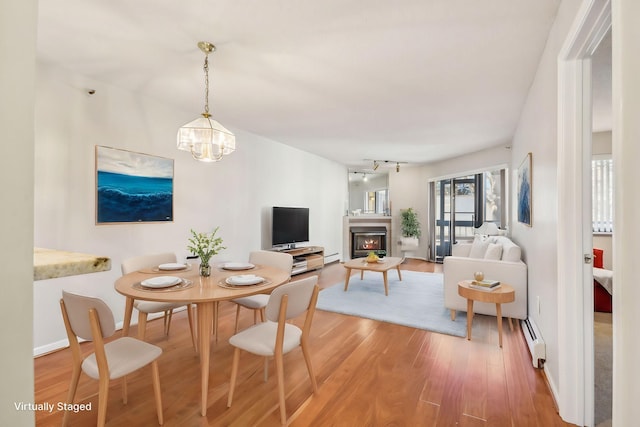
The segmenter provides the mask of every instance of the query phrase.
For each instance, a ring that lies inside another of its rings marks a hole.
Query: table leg
[[[512,319],[510,316],[508,319],[510,327],[511,332],[513,332],[514,329]]]
[[[502,318],[501,305],[500,303],[496,303],[496,308],[497,320],[499,339],[499,345],[502,349]]]
[[[363,280],[364,274],[364,270],[361,269],[360,271],[361,271],[360,279]]]
[[[399,280],[402,281],[401,271],[399,265],[397,266],[396,267],[398,274]]]
[[[197,304],[198,320],[198,332],[201,369],[201,415],[206,417],[209,373],[210,353],[210,342],[212,330],[212,318],[214,307],[214,302],[206,302]]]
[[[473,309],[473,300],[471,299],[467,299],[467,340],[471,340],[472,331]]]
[[[122,332],[122,336],[128,336],[129,334],[130,324],[132,316],[134,299],[130,297],[126,297],[126,300],[124,316]]]
[[[345,283],[344,291],[346,292],[347,291],[350,278],[351,274],[351,269],[349,268],[345,269],[347,270],[346,274]]]
[[[385,296],[388,296],[388,277],[387,272],[386,270],[382,272],[383,274],[384,287],[385,291]]]

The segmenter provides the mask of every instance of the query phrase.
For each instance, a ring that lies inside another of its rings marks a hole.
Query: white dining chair
[[[79,295],[64,291],[60,304],[63,318],[72,354],[73,362],[72,377],[68,393],[67,404],[73,404],[81,372],[99,381],[97,423],[101,427],[105,425],[110,380],[122,378],[123,404],[127,404],[127,388],[126,375],[150,364],[152,371],[152,377],[158,422],[163,425],[163,414],[159,374],[157,360],[162,353],[161,348],[138,339],[129,337],[121,337],[105,344],[104,340],[115,333],[115,322],[112,311],[101,299]],[[78,338],[94,342],[94,352],[85,357],[82,356]],[[68,425],[70,410],[64,412],[62,426]]]
[[[249,258],[250,263],[256,265],[264,265],[276,268],[288,272],[290,277],[293,265],[293,257],[289,253],[261,250],[251,252]],[[258,313],[262,322],[265,321],[264,311],[270,296],[265,294],[256,295],[230,300],[237,305],[236,310],[236,315],[234,333],[238,333],[240,312],[241,307],[253,310],[254,316],[254,324],[258,322]]]
[[[173,310],[185,306],[185,303],[171,303],[135,300],[133,305],[138,311],[138,338],[144,341],[146,332],[146,326],[148,315],[154,313],[164,313],[164,332],[168,337]],[[128,258],[122,261],[121,266],[121,270],[123,275],[139,270],[152,268],[165,263],[174,263],[178,260],[174,253],[160,253],[158,254],[145,255]],[[186,308],[193,346],[197,349],[197,344],[193,320],[193,310],[191,304],[187,304]]]
[[[317,384],[312,366],[308,341],[311,326],[319,291],[317,283],[318,277],[312,276],[307,278],[279,286],[271,294],[265,312],[267,321],[256,324],[232,336],[229,340],[230,344],[235,347],[233,359],[227,407],[231,407],[237,377],[240,354],[241,350],[254,354],[265,357],[265,382],[267,378],[268,357],[275,357],[280,413],[282,425],[286,424],[286,413],[284,383],[284,372],[283,355],[301,346],[314,393],[317,393]],[[300,316],[306,312],[303,329],[286,321]]]

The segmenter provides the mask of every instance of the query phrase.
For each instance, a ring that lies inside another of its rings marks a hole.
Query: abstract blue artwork
[[[96,220],[97,224],[118,223],[149,222],[168,222],[173,221],[173,177],[174,163],[171,159],[101,146],[96,146]]]
[[[532,165],[532,154],[528,152],[527,156],[518,168],[517,185],[518,194],[517,197],[517,213],[518,221],[529,226],[533,225],[531,216],[532,212],[532,192],[531,185],[532,175],[531,171]]]

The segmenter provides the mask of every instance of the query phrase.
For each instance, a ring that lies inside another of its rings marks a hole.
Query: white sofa
[[[507,237],[503,236],[485,236],[477,235],[472,243],[458,243],[452,246],[452,256],[445,257],[443,262],[444,284],[444,299],[445,307],[451,310],[452,319],[455,319],[456,310],[467,312],[467,300],[458,295],[458,282],[465,280],[473,280],[475,272],[482,271],[486,280],[496,280],[512,285],[515,290],[515,302],[502,304],[502,316],[524,320],[527,316],[527,266],[521,259],[521,248]],[[494,304],[474,302],[474,313],[496,316],[496,308]]]

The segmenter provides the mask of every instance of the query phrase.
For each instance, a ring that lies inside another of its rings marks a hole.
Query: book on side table
[[[491,280],[484,280],[480,281],[474,280],[470,282],[469,287],[475,289],[477,289],[485,291],[492,291],[497,289],[500,288],[500,283],[499,281]]]

